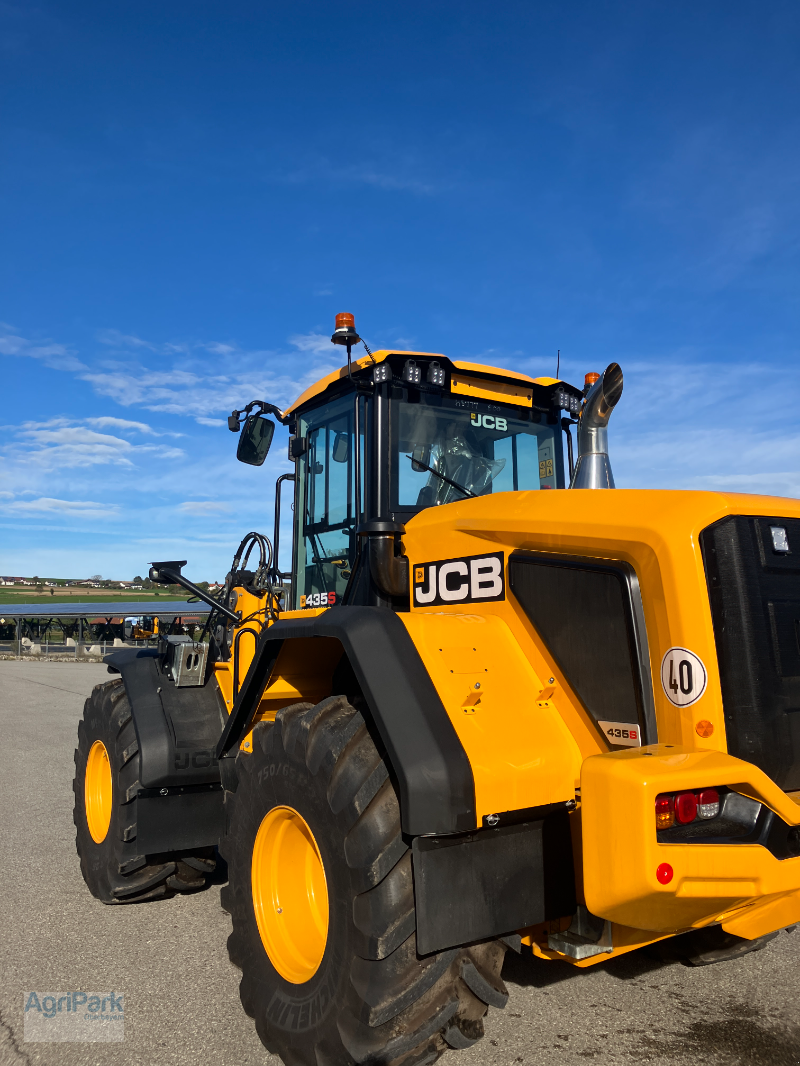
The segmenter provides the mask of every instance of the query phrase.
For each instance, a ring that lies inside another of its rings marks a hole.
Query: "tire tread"
[[[76,771],[73,783],[74,802],[73,821],[76,827],[76,845],[83,877],[93,895],[106,904],[134,903],[164,898],[178,891],[195,891],[204,884],[206,875],[214,870],[214,861],[200,857],[200,866],[189,873],[189,865],[182,862],[190,856],[176,855],[147,856],[140,854],[137,845],[137,800],[141,786],[139,778],[140,753],[133,715],[122,679],[118,677],[95,687],[84,705],[84,714],[78,726],[78,744],[74,754]],[[95,844],[88,831],[85,812],[84,779],[86,762],[91,745],[97,739],[101,739],[107,748],[112,767],[113,795],[112,819],[107,836],[100,844]],[[184,877],[175,877],[178,862],[186,872]]]
[[[332,696],[315,705],[296,703],[277,712],[274,724],[261,722],[254,731],[253,755],[238,754],[235,765],[239,781],[237,791],[225,793],[227,831],[220,851],[231,867],[231,880],[221,893],[221,904],[234,918],[228,945],[230,960],[242,970],[240,998],[266,1048],[293,1066],[414,1066],[433,1062],[449,1047],[471,1047],[483,1034],[482,1018],[489,1006],[504,1006],[508,996],[499,974],[507,945],[496,940],[423,956],[417,955],[411,851],[401,833],[399,805],[387,766],[371,736],[363,715],[342,696]],[[266,810],[259,806],[259,767],[285,760],[302,767],[315,778],[320,775],[332,822],[343,830],[343,854],[353,888],[352,911],[354,955],[349,962],[349,1000],[337,1006],[336,1039],[328,1035],[301,1053],[299,1045],[271,1029],[263,1002],[269,987],[263,983],[270,967],[260,942],[254,946],[245,934],[248,915],[252,916],[249,877],[249,843],[243,852],[239,827],[250,816],[258,822]]]

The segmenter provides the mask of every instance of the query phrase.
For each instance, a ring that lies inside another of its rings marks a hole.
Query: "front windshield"
[[[557,477],[554,426],[521,418],[519,408],[447,398],[451,405],[430,406],[424,403],[395,402],[395,414],[398,426],[396,466],[397,508],[401,510],[440,505],[490,493],[557,487]],[[531,419],[541,417],[533,411]]]
[[[416,392],[416,403],[400,397],[389,400],[392,442],[390,460],[390,518],[404,522],[420,509],[493,493],[558,487],[561,458],[555,426],[547,422],[547,415],[510,405],[462,399],[456,396]],[[296,465],[294,595],[296,608],[331,606],[341,601],[350,576],[356,548],[354,425],[353,396],[351,392],[298,415],[297,436],[305,445]],[[362,493],[375,491],[379,467],[385,474],[387,457],[365,447],[365,428],[372,425],[374,399],[370,397],[361,415],[360,458]]]

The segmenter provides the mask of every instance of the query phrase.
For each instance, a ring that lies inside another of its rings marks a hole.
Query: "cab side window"
[[[354,465],[352,400],[344,397],[308,414],[301,422],[302,433],[307,439],[307,449],[299,465],[300,480],[296,518],[298,525],[297,608],[322,607],[339,603],[349,578],[354,549],[355,527],[353,492]]]

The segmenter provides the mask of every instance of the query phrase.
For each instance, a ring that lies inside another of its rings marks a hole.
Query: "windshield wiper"
[[[405,456],[410,459],[413,466],[420,467],[430,473],[437,477],[445,483],[461,492],[465,497],[472,498],[477,498],[477,495],[446,476],[410,455]]]

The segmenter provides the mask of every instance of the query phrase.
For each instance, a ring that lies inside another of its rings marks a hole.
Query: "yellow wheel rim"
[[[279,806],[269,811],[260,824],[253,850],[251,880],[255,916],[263,945],[275,969],[290,983],[299,984],[306,982],[315,974],[322,960],[327,942],[329,911],[327,884],[322,859],[315,838],[303,817],[291,807]]]
[[[109,829],[112,811],[112,777],[109,756],[107,750],[102,742],[98,740],[93,743],[88,756],[85,777],[85,807],[88,827],[92,839],[99,844],[105,839]]]

